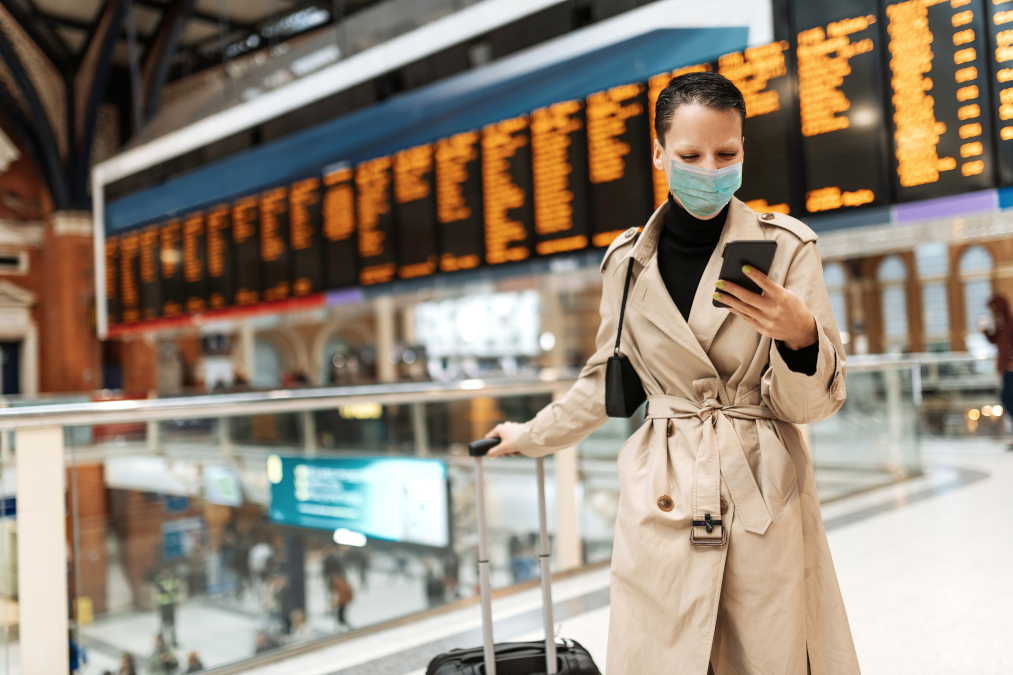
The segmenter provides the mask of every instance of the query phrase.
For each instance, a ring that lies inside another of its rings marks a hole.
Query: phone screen
[[[742,272],[742,266],[748,265],[768,275],[777,246],[776,242],[765,240],[740,240],[729,242],[725,247],[722,266],[720,274],[720,279],[733,282],[754,293],[762,294],[762,290]],[[728,307],[716,299],[712,303],[718,307]]]

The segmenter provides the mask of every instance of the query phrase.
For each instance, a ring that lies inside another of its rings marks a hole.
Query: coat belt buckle
[[[705,514],[704,520],[696,520],[692,521],[692,527],[690,533],[690,543],[694,546],[721,546],[726,544],[727,540],[727,528],[724,528],[721,519],[712,519],[710,514]],[[695,533],[695,527],[705,527],[709,533],[715,526],[721,526],[722,530],[720,539],[696,538]]]

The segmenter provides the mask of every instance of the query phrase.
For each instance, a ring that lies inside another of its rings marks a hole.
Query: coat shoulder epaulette
[[[802,222],[790,216],[784,214],[773,212],[757,214],[761,224],[777,226],[791,233],[804,243],[817,241],[818,237],[814,231]]]
[[[632,245],[636,240],[636,236],[638,232],[638,228],[630,228],[618,236],[615,239],[606,251],[600,266],[600,271],[604,272],[607,263],[613,252],[628,245]]]

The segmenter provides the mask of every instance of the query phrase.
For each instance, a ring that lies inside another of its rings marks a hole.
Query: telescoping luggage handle
[[[479,574],[482,615],[485,669],[486,675],[496,675],[496,670],[491,607],[491,592],[487,546],[483,470],[482,458],[493,448],[500,443],[501,438],[495,437],[476,441],[469,444],[469,455],[474,458],[475,468],[477,516],[479,540]],[[556,645],[554,639],[549,546],[546,519],[546,506],[544,476],[544,459],[540,457],[536,459],[538,492],[541,586],[543,598],[543,617],[546,640],[546,675],[557,674]]]

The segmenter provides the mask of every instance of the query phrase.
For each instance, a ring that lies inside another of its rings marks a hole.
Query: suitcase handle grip
[[[498,445],[502,440],[498,437],[492,437],[471,442],[468,447],[470,457],[485,457],[490,450]]]

